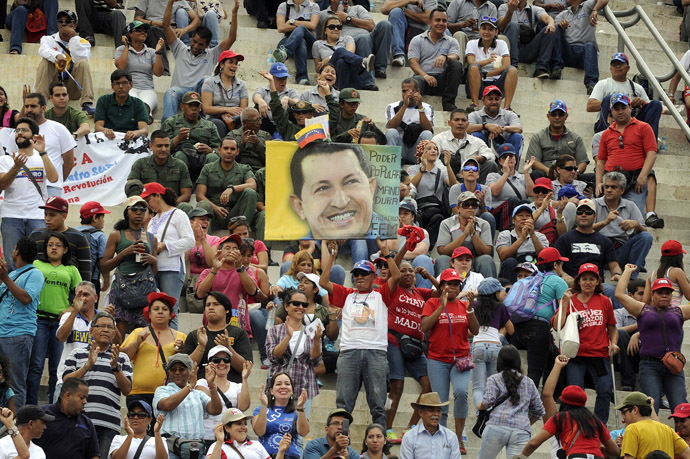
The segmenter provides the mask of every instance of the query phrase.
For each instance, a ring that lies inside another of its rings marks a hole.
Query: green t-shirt
[[[58,315],[69,306],[69,297],[71,289],[75,289],[78,283],[82,281],[80,274],[76,266],[70,265],[62,265],[54,266],[49,263],[37,260],[32,264],[41,271],[45,278],[45,283],[40,295],[38,310],[40,316],[40,312],[46,312],[50,314]]]
[[[89,119],[86,113],[68,105],[66,112],[60,117],[56,116],[53,108],[48,109],[45,113],[45,118],[59,123],[63,125],[72,133],[76,132],[82,123],[88,123]]]

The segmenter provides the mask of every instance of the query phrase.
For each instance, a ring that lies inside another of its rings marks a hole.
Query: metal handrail
[[[659,97],[686,136],[690,139],[690,128],[669,98],[666,92],[661,86],[660,81],[666,81],[672,78],[675,73],[672,68],[671,73],[659,77],[655,76],[625,31],[625,29],[642,21],[658,44],[667,56],[675,69],[690,86],[690,76],[682,66],[670,48],[640,5],[636,5],[633,9],[623,11],[613,12],[608,5],[604,9],[604,14],[607,20],[611,24],[618,34],[618,51],[623,52],[626,47],[636,62],[638,70],[647,78],[652,88],[655,97]],[[631,20],[621,23],[617,17],[625,18],[632,16]]]

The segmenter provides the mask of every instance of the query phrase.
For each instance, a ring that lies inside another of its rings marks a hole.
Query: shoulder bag
[[[680,374],[683,370],[686,360],[686,359],[682,353],[675,351],[670,351],[667,336],[665,321],[663,316],[655,306],[655,311],[659,316],[662,323],[662,328],[664,339],[665,351],[666,351],[662,359],[662,362],[669,372],[675,375]]]
[[[141,309],[148,305],[147,295],[152,292],[156,291],[157,287],[154,272],[149,264],[143,270],[137,273],[128,274],[124,274],[118,269],[115,270],[115,281],[112,286],[112,295],[118,305],[125,309]],[[153,247],[154,240],[152,235],[148,232],[148,237],[151,249]]]
[[[579,327],[580,317],[579,312],[575,310],[572,301],[570,301],[569,308],[569,314],[563,327],[560,327],[562,316],[562,307],[559,308],[557,327],[558,325],[558,342],[561,353],[569,358],[576,358],[580,347],[579,332]]]
[[[470,354],[464,357],[456,357],[453,339],[452,325],[450,316],[446,308],[444,308],[444,312],[448,318],[448,322],[449,326],[451,343],[453,351],[454,364],[457,370],[461,372],[467,371],[472,369],[476,366],[474,366],[472,358]]]
[[[476,422],[472,428],[472,432],[479,438],[482,438],[482,435],[490,416],[491,412],[495,409],[500,405],[509,399],[509,395],[506,391],[506,394],[497,399],[493,406],[490,408],[478,411],[477,416]]]
[[[145,445],[151,437],[149,435],[145,435],[138,447],[133,458],[134,459],[139,459],[145,446]]]

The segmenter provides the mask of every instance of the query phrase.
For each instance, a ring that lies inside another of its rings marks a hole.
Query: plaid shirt
[[[530,417],[542,417],[545,412],[538,390],[530,378],[523,376],[520,384],[518,387],[518,392],[520,399],[517,405],[514,405],[508,400],[497,406],[491,413],[487,425],[491,424],[496,425],[520,429],[531,433],[531,428]],[[501,396],[506,394],[507,390],[501,372],[493,375],[488,378],[486,382],[486,386],[482,402],[483,406],[490,409]]]
[[[320,365],[322,361],[322,354],[315,359],[311,358],[311,352],[313,340],[307,337],[306,332],[302,338],[304,350],[302,354],[295,357],[290,373],[293,383],[293,392],[297,398],[303,388],[306,389],[309,398],[312,398],[319,394],[317,379],[314,368]],[[286,371],[292,354],[291,346],[288,346],[282,356],[278,358],[273,355],[273,349],[286,337],[286,324],[281,324],[271,328],[266,338],[266,351],[271,363],[269,373],[270,377],[279,372]]]

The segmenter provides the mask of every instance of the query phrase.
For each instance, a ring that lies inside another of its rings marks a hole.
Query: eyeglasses
[[[585,215],[589,216],[597,214],[596,213],[596,212],[590,209],[581,209],[583,210],[578,210],[576,211],[576,215]]]
[[[231,361],[231,357],[215,357],[210,360],[210,361],[215,364],[224,363],[229,364]]]
[[[110,330],[114,330],[115,328],[115,326],[106,324],[99,324],[97,325],[92,325],[92,328],[101,328]]]
[[[463,167],[463,171],[468,172],[477,172],[479,171],[479,167],[475,165],[467,165]]]
[[[624,415],[631,411],[633,411],[629,408],[623,408],[619,410],[622,416],[623,415]]]
[[[327,425],[329,426],[343,426],[343,422],[341,421],[332,421],[332,422]]]
[[[253,246],[255,242],[256,241],[252,238],[243,238],[242,241],[244,243],[246,243]]]
[[[130,85],[132,83],[128,80],[124,81],[117,81],[110,83],[114,86],[119,87],[117,86],[122,87]]]
[[[564,166],[558,168],[569,172],[577,171],[576,170],[578,169],[577,166]]]
[[[148,30],[144,28],[137,28],[133,30],[136,32],[147,34],[148,32]]]
[[[289,304],[293,306],[298,307],[307,308],[309,305],[309,303],[307,302],[293,301],[289,301]]]
[[[15,131],[18,132],[32,132],[31,129],[25,128],[16,128]]]
[[[478,208],[479,206],[479,202],[474,200],[470,201],[468,201],[461,203],[461,207],[464,209],[471,208]]]
[[[129,412],[127,413],[127,417],[131,419],[137,418],[142,419],[149,417],[149,415],[145,412],[141,411],[143,412]]]
[[[48,243],[47,246],[49,248],[63,248],[64,246],[62,244],[58,243]]]
[[[624,148],[623,137],[621,134],[618,139],[619,143],[619,147],[622,149]]]
[[[545,188],[534,188],[534,193],[538,195],[541,194],[546,195],[551,191]]]
[[[341,25],[331,24],[327,26],[327,29],[332,30],[342,30],[343,28],[343,26]]]
[[[130,209],[132,212],[139,213],[145,213],[148,209],[147,207],[137,206],[132,206],[134,207],[130,207]]]

